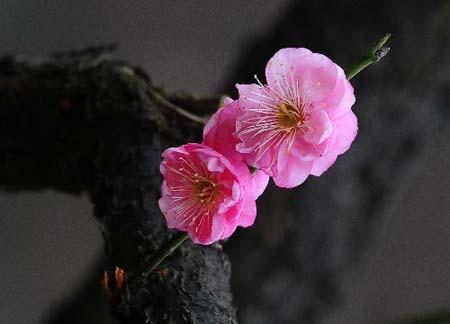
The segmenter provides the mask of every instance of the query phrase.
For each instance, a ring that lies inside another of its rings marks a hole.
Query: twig
[[[181,232],[177,234],[177,235],[170,243],[167,247],[160,252],[152,261],[148,270],[142,273],[142,276],[147,276],[160,265],[162,261],[163,261],[175,251],[188,237],[189,237],[187,233]]]
[[[173,110],[184,117],[192,121],[203,125],[207,123],[207,118],[196,115],[178,106],[171,102],[167,99],[160,93],[154,90],[153,88],[149,87],[148,90],[152,97],[168,108]]]
[[[347,79],[349,80],[351,79],[364,69],[370,65],[379,61],[389,52],[390,48],[388,47],[383,47],[386,42],[387,42],[391,35],[392,34],[388,33],[373,47],[367,56],[363,58],[360,62],[351,68],[347,73]]]

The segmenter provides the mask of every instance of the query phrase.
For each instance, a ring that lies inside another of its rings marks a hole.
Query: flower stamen
[[[283,103],[279,103],[278,109],[275,113],[275,118],[277,126],[282,130],[289,133],[294,129],[303,126],[306,118],[304,110],[302,106],[299,109],[295,106]]]

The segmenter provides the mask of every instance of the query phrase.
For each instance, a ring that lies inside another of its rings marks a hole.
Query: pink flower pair
[[[287,48],[279,51],[271,58],[266,67],[266,84],[237,85],[240,97],[235,101],[229,99],[210,119],[205,127],[203,144],[187,144],[177,148],[170,148],[163,153],[161,172],[164,178],[160,206],[169,227],[188,232],[194,243],[210,244],[218,240],[228,238],[238,226],[246,227],[252,225],[256,216],[256,200],[266,187],[270,175],[277,186],[291,188],[302,184],[309,175],[319,176],[333,164],[338,156],[348,150],[357,133],[357,120],[351,108],[355,101],[353,90],[342,69],[326,57],[303,48]],[[251,173],[248,166],[255,168],[257,172]]]

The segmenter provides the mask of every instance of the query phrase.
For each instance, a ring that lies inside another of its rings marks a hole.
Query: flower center
[[[304,109],[298,109],[294,106],[289,104],[284,103],[280,103],[277,110],[275,114],[275,118],[277,126],[282,129],[289,132],[294,128],[300,125],[300,126],[304,123],[305,119]]]
[[[212,180],[204,176],[196,174],[195,176],[194,174],[193,197],[200,203],[205,203],[210,204],[208,203],[214,202],[218,194],[218,190],[216,183]]]

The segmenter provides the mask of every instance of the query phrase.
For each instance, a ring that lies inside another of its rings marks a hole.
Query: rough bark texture
[[[4,190],[35,190],[51,188],[77,194],[85,192],[90,195],[105,238],[109,267],[119,266],[127,272],[126,286],[112,301],[114,315],[123,323],[237,323],[229,287],[230,263],[219,246],[203,247],[187,242],[155,271],[147,277],[140,276],[146,265],[145,259],[151,257],[165,246],[174,234],[167,230],[157,204],[161,180],[159,173],[161,154],[165,148],[199,138],[200,128],[174,113],[151,95],[149,79],[140,71],[124,63],[106,58],[107,48],[97,48],[78,53],[60,55],[48,60],[33,61],[17,57],[8,57],[0,60],[0,188]],[[188,105],[193,101],[187,98],[184,103]]]
[[[382,62],[369,68],[353,80],[357,99],[354,109],[359,119],[359,134],[350,151],[338,159],[335,165],[320,178],[311,177],[303,186],[291,191],[270,188],[259,201],[259,211],[256,226],[237,235],[225,246],[233,265],[232,282],[241,322],[247,324],[293,324],[314,322],[337,301],[343,271],[361,255],[373,233],[386,218],[386,208],[414,170],[413,166],[426,152],[441,126],[449,127],[450,81],[450,31],[448,21],[450,6],[449,1],[418,2],[410,1],[296,1],[273,26],[268,26],[269,32],[251,45],[235,73],[226,84],[230,93],[235,91],[229,86],[236,82],[243,83],[254,82],[253,75],[263,76],[266,62],[279,48],[301,46],[327,55],[343,67],[349,67],[386,32],[392,32],[392,50]]]

